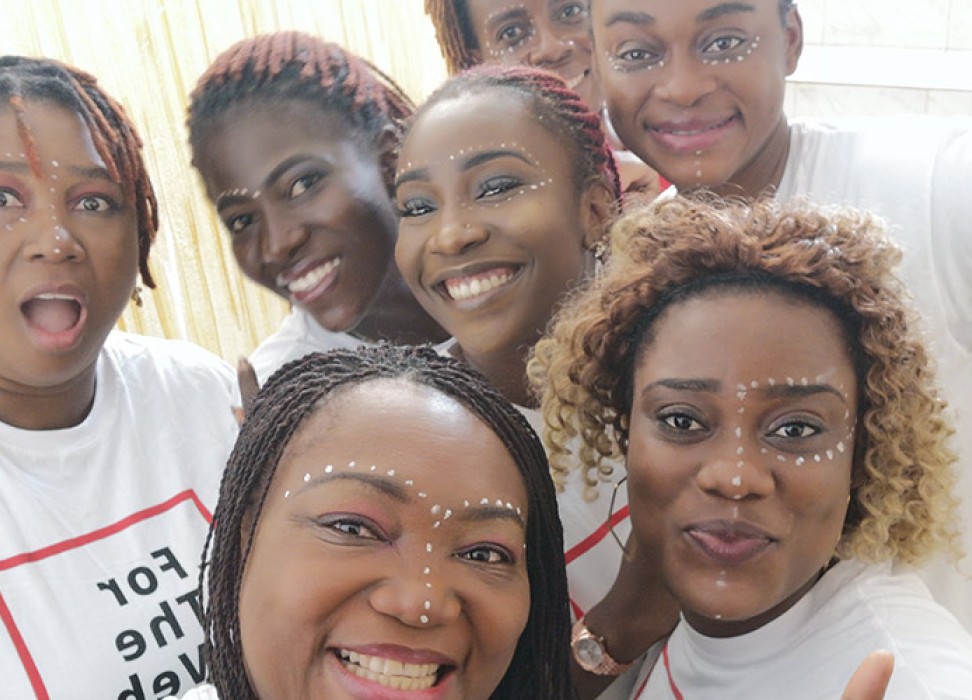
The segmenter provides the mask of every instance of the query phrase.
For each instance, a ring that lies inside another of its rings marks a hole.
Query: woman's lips
[[[707,556],[724,565],[738,565],[756,556],[776,540],[760,528],[745,523],[721,521],[712,521],[691,525],[683,530],[693,543]]]
[[[479,273],[466,275],[448,277],[442,282],[442,286],[447,296],[454,301],[465,301],[483,295],[507,284],[516,275],[517,269],[510,266],[494,267]]]
[[[41,348],[49,350],[66,350],[72,348],[79,340],[85,328],[88,314],[84,296],[81,291],[69,286],[65,286],[31,293],[21,304],[20,308],[30,335]]]
[[[452,685],[450,679],[457,666],[452,660],[440,654],[413,650],[392,645],[370,645],[356,649],[344,648],[332,648],[329,656],[337,665],[341,685],[354,697],[363,700],[430,700],[443,697]]]
[[[725,134],[737,121],[738,115],[734,114],[726,118],[718,120],[695,120],[680,122],[664,122],[648,125],[647,130],[654,140],[666,149],[675,153],[695,155],[711,148],[721,140]]]

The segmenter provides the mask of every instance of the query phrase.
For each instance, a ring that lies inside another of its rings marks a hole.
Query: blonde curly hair
[[[756,286],[803,299],[830,309],[841,320],[859,382],[858,426],[852,471],[852,498],[836,555],[868,561],[899,560],[917,564],[942,546],[956,556],[952,463],[956,459],[945,443],[953,431],[943,416],[944,404],[937,395],[931,363],[894,270],[902,255],[874,216],[847,209],[819,209],[800,204],[783,205],[768,199],[753,202],[677,197],[631,210],[611,228],[612,256],[604,275],[560,308],[547,337],[536,346],[529,368],[530,381],[541,396],[552,472],[561,489],[570,470],[582,469],[588,487],[611,474],[610,460],[623,457],[627,447],[634,366],[641,351],[651,342],[652,324],[669,304],[718,285],[732,290],[747,286],[746,277],[760,281]]]

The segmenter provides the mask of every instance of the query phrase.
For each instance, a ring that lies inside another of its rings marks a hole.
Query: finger
[[[242,406],[242,412],[244,416],[249,413],[253,403],[259,391],[259,385],[256,373],[251,363],[245,358],[239,358],[237,369],[238,381]]]
[[[889,651],[879,650],[868,655],[855,672],[848,683],[842,696],[842,700],[883,700],[888,685],[893,671],[894,659]]]

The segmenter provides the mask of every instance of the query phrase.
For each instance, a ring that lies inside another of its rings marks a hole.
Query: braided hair
[[[425,0],[424,7],[426,12],[433,24],[438,44],[449,73],[456,74],[481,62],[471,52],[478,49],[478,43],[474,29],[471,24],[466,0]]]
[[[431,388],[459,402],[493,430],[506,447],[521,473],[528,497],[527,534],[527,566],[531,596],[529,617],[510,666],[492,698],[506,700],[565,699],[570,697],[568,653],[569,615],[561,529],[554,492],[543,447],[524,417],[486,379],[458,361],[438,355],[430,346],[409,347],[387,345],[311,354],[280,367],[262,389],[244,423],[225,472],[211,528],[204,549],[200,589],[208,592],[205,602],[206,655],[211,679],[221,697],[242,700],[256,698],[246,676],[240,630],[239,607],[241,583],[264,502],[283,452],[303,423],[336,395],[352,387],[377,379],[399,378]]]
[[[466,95],[505,91],[519,97],[528,107],[537,121],[571,151],[571,161],[574,165],[575,185],[579,188],[592,181],[601,180],[610,190],[615,201],[621,197],[620,178],[612,152],[603,132],[599,115],[591,111],[578,94],[569,88],[559,76],[553,73],[523,66],[480,65],[451,78],[429,97],[412,118],[411,123],[417,121],[425,112],[438,103]]]
[[[239,41],[219,55],[199,79],[191,95],[187,122],[193,164],[197,169],[207,138],[220,129],[220,119],[235,106],[256,101],[269,104],[284,100],[303,100],[341,116],[362,144],[376,144],[384,130],[390,128],[395,137],[400,137],[404,120],[411,115],[414,105],[395,81],[368,61],[354,55],[337,45],[300,32],[285,31],[264,34]],[[387,186],[391,192],[393,172],[385,172]]]
[[[94,146],[112,178],[122,186],[126,199],[136,211],[140,275],[145,285],[154,289],[155,284],[148,266],[148,256],[159,226],[157,200],[142,155],[142,141],[122,106],[99,86],[95,77],[81,70],[54,60],[9,55],[0,57],[0,105],[4,100],[13,111],[29,165],[33,173],[39,177],[43,171],[33,135],[25,116],[26,101],[44,101],[58,105],[80,115],[90,134]]]

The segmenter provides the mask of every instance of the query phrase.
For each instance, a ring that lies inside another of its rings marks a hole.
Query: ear
[[[399,142],[399,137],[392,125],[386,125],[382,130],[376,145],[383,179],[390,197],[394,199],[394,194]]]
[[[579,215],[584,232],[584,247],[591,250],[606,234],[608,228],[618,214],[619,203],[615,198],[610,188],[600,179],[595,179],[587,183],[581,194]]]
[[[802,19],[798,8],[795,4],[788,12],[784,27],[784,36],[786,48],[786,76],[792,75],[795,71],[802,53],[804,41]]]

